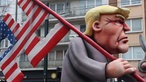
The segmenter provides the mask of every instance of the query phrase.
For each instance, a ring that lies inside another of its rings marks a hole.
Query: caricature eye
[[[124,26],[125,24],[126,23],[122,20],[112,20],[108,18],[107,18],[106,22],[107,20],[107,24],[111,23],[118,26]]]
[[[115,20],[114,23],[116,25],[121,26],[119,25],[124,25],[124,21],[119,20]]]

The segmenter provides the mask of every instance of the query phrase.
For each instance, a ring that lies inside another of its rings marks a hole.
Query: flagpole
[[[103,54],[103,55],[111,60],[113,60],[118,59],[106,51],[92,40],[81,32],[71,24],[64,19],[55,12],[45,5],[40,1],[38,0],[34,0],[36,3],[47,11],[49,11],[47,12],[51,14],[58,19],[61,23],[65,25],[65,27],[67,27],[71,29],[78,34],[78,35],[89,43]],[[146,82],[146,81],[135,72],[135,73],[130,74],[138,81],[141,82]]]
[[[44,58],[44,82],[47,82],[48,72],[48,56],[47,54]],[[45,37],[48,33],[49,21],[48,17],[45,21],[45,25],[44,29],[45,33],[44,31],[45,35]],[[49,3],[46,3],[47,6],[49,6]]]
[[[48,56],[47,54],[44,58],[44,82],[47,82],[48,72],[47,74],[48,69],[47,71],[48,67]],[[45,37],[48,33],[48,22],[49,22],[47,18],[45,21],[45,28],[44,26],[45,33]]]
[[[18,7],[17,6],[18,0],[16,0],[16,5],[15,9],[16,7],[15,14],[15,20],[17,23],[17,11]]]

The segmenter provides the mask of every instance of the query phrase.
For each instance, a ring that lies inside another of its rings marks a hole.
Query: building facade
[[[82,32],[84,32],[86,27],[85,23],[84,18],[85,13],[90,9],[97,6],[104,5],[110,5],[122,7],[130,8],[131,12],[129,17],[126,21],[127,23],[131,28],[132,29],[128,32],[127,32],[129,39],[129,43],[130,47],[127,53],[123,54],[119,54],[119,57],[121,57],[127,60],[136,67],[137,67],[139,61],[143,59],[145,55],[144,52],[141,47],[139,41],[139,35],[142,34],[146,39],[146,25],[145,23],[146,19],[145,15],[146,17],[146,1],[144,0],[41,0],[42,2],[46,4],[53,10],[63,17],[66,20],[73,25],[79,30]],[[75,32],[71,31],[56,45],[56,47],[51,50],[52,51],[48,53],[48,67],[47,72],[48,82],[59,82],[60,80],[60,76],[62,64],[62,62],[64,58],[65,53],[68,47],[69,41],[73,38],[77,36],[78,36]],[[25,77],[23,81],[21,82],[44,82],[44,59],[41,61],[37,67],[33,68],[28,60],[27,56],[25,54],[21,54],[17,59],[20,67],[21,67],[22,71],[25,75]],[[48,18],[49,22],[49,30],[54,27],[55,24],[59,22],[57,19],[50,15]],[[39,37],[44,38],[45,34],[44,25],[41,25],[40,29],[38,29],[36,33]],[[1,42],[0,48],[2,50],[7,48],[9,44],[9,42],[5,41],[3,41],[4,43]],[[18,11],[22,13],[17,14],[22,18],[17,20],[21,20],[20,23],[24,23],[22,22],[26,19],[24,15],[25,14],[20,11]],[[3,0],[6,1],[8,0]]]

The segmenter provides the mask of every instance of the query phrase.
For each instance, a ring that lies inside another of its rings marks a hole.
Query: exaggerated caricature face
[[[125,33],[125,32],[130,30],[129,27],[122,18],[122,17],[119,16],[118,18],[116,15],[117,14],[113,14],[109,15],[101,15],[101,17],[99,21],[95,21],[92,26],[94,34],[93,32],[93,36],[96,42],[106,50],[110,53],[113,54],[123,53],[127,52],[129,47],[128,44],[128,38],[126,34]]]

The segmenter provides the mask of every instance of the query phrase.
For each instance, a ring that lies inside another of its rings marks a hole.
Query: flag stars
[[[5,23],[5,21],[4,23],[1,19],[0,21],[0,43],[3,39],[7,38],[8,38],[8,39],[11,44],[11,46],[9,46],[9,48],[4,52],[2,56],[0,56],[0,62],[1,60],[2,59],[4,59],[2,58],[6,56],[4,55],[8,55],[7,54],[12,48],[17,41],[13,33],[12,32]]]

